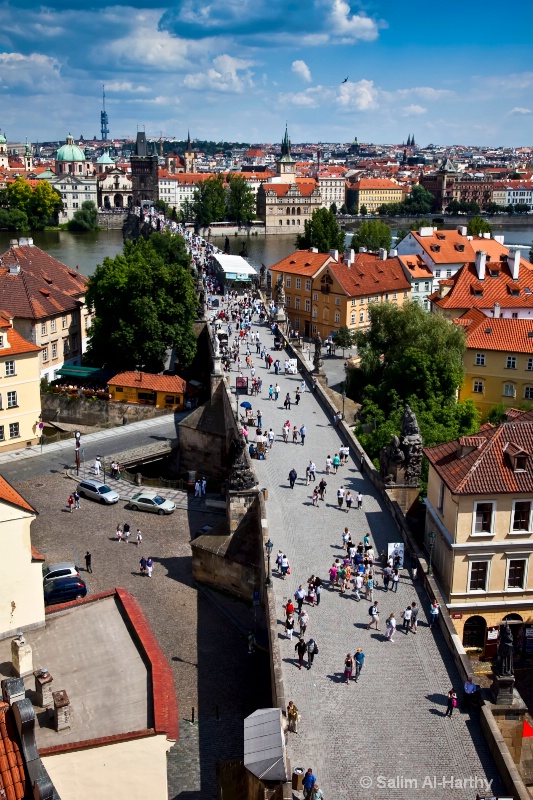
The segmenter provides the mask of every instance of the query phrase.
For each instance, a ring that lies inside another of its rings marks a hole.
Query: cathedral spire
[[[286,127],[284,137],[282,141],[281,148],[281,157],[286,156],[291,157],[291,150],[290,152],[291,143],[288,134],[288,127],[286,122]]]

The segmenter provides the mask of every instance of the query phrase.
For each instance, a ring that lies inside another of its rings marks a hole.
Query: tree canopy
[[[98,210],[94,202],[90,201],[84,201],[79,209],[75,211],[72,219],[67,224],[67,228],[72,231],[93,231],[98,230],[97,219]]]
[[[467,231],[468,235],[477,236],[484,232],[492,233],[492,227],[483,217],[475,216],[470,219],[468,224]]]
[[[304,232],[297,235],[296,242],[296,246],[300,249],[307,249],[311,247],[316,247],[320,253],[328,253],[330,249],[334,249],[340,252],[344,251],[345,234],[341,229],[334,214],[329,209],[321,208],[314,211],[310,220],[306,220],[304,226]]]
[[[199,227],[207,227],[212,223],[224,220],[226,208],[226,193],[222,175],[219,174],[198,183],[197,187],[194,193],[194,199],[193,204],[195,221]]]
[[[435,201],[433,195],[422,186],[417,184],[413,186],[411,193],[400,203],[384,204],[380,206],[378,210],[380,215],[402,215],[423,214],[430,213],[433,209]]]
[[[235,223],[239,226],[244,223],[249,223],[255,218],[255,210],[256,204],[254,192],[242,175],[235,175],[229,177],[229,184],[227,192],[227,200],[226,205],[227,219]]]
[[[379,220],[364,221],[355,233],[352,239],[351,246],[356,252],[359,248],[364,246],[369,250],[377,250],[380,248],[390,249],[392,240],[391,228],[385,223]]]
[[[123,254],[105,259],[89,279],[85,302],[95,315],[90,331],[90,340],[87,353],[87,360],[90,365],[118,371],[142,369],[149,372],[158,373],[163,369],[168,350],[174,349],[178,366],[185,367],[192,361],[196,350],[196,340],[193,328],[198,303],[188,255],[182,238],[168,233],[153,233],[148,240],[138,239],[136,243],[125,242]]]
[[[2,227],[7,227],[11,229],[42,229],[48,225],[57,225],[55,215],[62,205],[61,197],[58,192],[54,190],[48,181],[44,180],[39,181],[33,189],[28,182],[19,176],[4,189],[0,191],[0,205],[7,213],[2,216]]]
[[[350,330],[347,326],[341,326],[338,331],[333,334],[333,341],[336,346],[342,349],[344,358],[344,350],[349,349],[355,345],[355,341],[354,332]]]

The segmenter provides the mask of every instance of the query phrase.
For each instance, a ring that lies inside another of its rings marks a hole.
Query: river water
[[[93,273],[97,265],[102,263],[105,257],[113,257],[122,251],[123,242],[121,230],[100,231],[95,233],[78,233],[59,231],[37,231],[27,235],[32,237],[35,245],[46,251],[71,268],[78,268],[81,274],[88,276]],[[263,263],[268,268],[295,250],[295,234],[290,235],[254,236],[229,236],[231,253],[238,256],[245,240],[250,263],[259,270]],[[522,253],[527,259],[529,249],[533,241],[533,221],[531,226],[516,228],[494,228],[493,233],[505,235],[505,245],[518,245],[523,248]],[[8,247],[11,239],[16,238],[13,232],[0,231],[0,254]],[[213,237],[212,241],[223,250],[225,237]],[[352,238],[348,234],[347,242]]]

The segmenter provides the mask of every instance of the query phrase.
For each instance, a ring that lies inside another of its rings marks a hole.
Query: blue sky
[[[292,141],[364,141],[400,143],[412,132],[419,143],[457,144],[522,145],[533,144],[533,4],[527,0],[509,0],[504,4],[489,0],[394,3],[389,0],[183,0],[117,0],[112,4],[94,2],[14,0],[0,4],[0,127],[11,141],[63,139],[70,130],[75,137],[99,135],[102,83],[105,87],[111,136],[131,136],[144,127],[148,134],[185,137],[189,128],[193,137],[258,142],[279,141],[287,120]]]

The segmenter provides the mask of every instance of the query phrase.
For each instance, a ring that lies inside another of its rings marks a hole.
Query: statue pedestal
[[[513,693],[515,681],[515,675],[509,675],[501,676],[495,674],[491,686],[491,693],[493,701],[496,705],[504,705],[508,706],[512,705],[514,695]]]
[[[284,325],[286,321],[286,317],[283,304],[278,302],[276,314],[275,318],[278,326]]]

